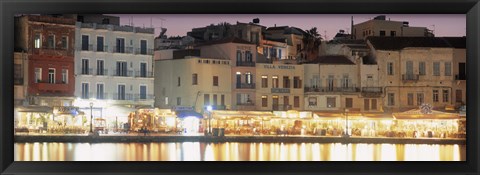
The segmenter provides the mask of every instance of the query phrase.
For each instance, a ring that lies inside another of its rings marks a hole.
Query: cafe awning
[[[420,111],[420,109],[415,109],[413,110],[407,111],[399,113],[393,113],[394,118],[398,120],[409,120],[428,119],[436,120],[449,119],[460,119],[460,117],[458,113],[453,113],[443,112],[434,110],[433,109],[431,113],[425,114]]]
[[[345,118],[344,113],[343,111],[333,110],[335,111],[315,111],[314,114],[315,118],[322,119],[330,119]]]
[[[273,117],[276,116],[271,113],[272,112],[260,111],[235,111],[219,110],[215,110],[213,111],[212,112],[212,117],[215,118],[232,119],[239,118],[246,119],[256,117]]]
[[[340,111],[336,110],[338,111],[318,111],[314,112],[316,118],[321,119],[331,120],[332,119],[345,119],[348,114],[348,120],[363,120],[361,119],[370,120],[384,120],[393,119],[391,114],[389,114],[381,112],[361,112],[357,111],[353,112],[349,112],[345,113],[344,111]]]
[[[194,111],[177,111],[176,115],[177,115],[178,118],[195,117],[198,118],[203,118],[203,115]]]

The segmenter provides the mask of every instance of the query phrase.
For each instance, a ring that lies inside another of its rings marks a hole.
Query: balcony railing
[[[239,89],[255,89],[255,83],[248,84],[246,83],[242,83],[240,84],[236,84],[236,88]]]
[[[68,84],[60,83],[53,83],[43,82],[39,82],[38,84],[37,82],[38,89],[42,91],[60,91],[64,92],[69,90],[69,88]]]
[[[96,71],[96,75],[99,76],[107,76],[108,74],[108,69],[97,69]]]
[[[402,80],[405,81],[418,81],[419,79],[419,75],[417,74],[402,74]]]
[[[86,46],[82,45],[81,45],[75,49],[78,51],[94,51],[93,46],[94,45],[90,44]]]
[[[73,54],[67,50],[63,48],[55,48],[43,47],[41,48],[34,48],[33,51],[34,54],[44,55],[59,56],[67,56]]]
[[[146,49],[142,50],[141,48],[136,48],[135,50],[135,54],[146,55],[153,55],[153,49]]]
[[[379,97],[381,96],[383,92],[383,88],[381,87],[362,87],[362,91],[361,93],[363,97]]]
[[[23,78],[14,78],[14,85],[23,85],[24,83],[23,84],[24,80]]]
[[[272,105],[272,110],[275,111],[285,111],[290,110],[292,109],[292,105],[283,105],[279,104],[277,105]]]
[[[143,71],[135,71],[135,77],[151,78],[153,77],[153,72]]]
[[[133,75],[133,71],[124,71],[114,70],[113,74],[112,74],[113,76],[128,77],[132,77]]]
[[[102,46],[98,47],[97,45],[96,50],[96,52],[108,52],[108,46],[106,46],[100,47]]]
[[[237,102],[236,105],[241,106],[254,106],[256,105],[252,102]]]
[[[80,74],[83,75],[93,75],[93,69],[91,68],[87,69],[83,69],[82,67],[81,72]]]
[[[304,90],[306,92],[360,92],[360,88],[354,87],[305,87]]]
[[[97,99],[108,99],[108,94],[106,93],[101,93],[95,92],[97,93],[91,94],[95,96],[92,97],[95,97]]]
[[[132,54],[133,52],[133,47],[123,47],[125,48],[115,46],[113,49],[113,52],[116,53],[121,53]]]
[[[251,67],[255,67],[255,62],[243,62],[237,61],[236,64],[236,66],[240,66]]]
[[[133,94],[127,93],[121,94],[117,93],[113,93],[113,98],[111,99],[116,100],[133,100],[134,98],[133,99]]]
[[[466,75],[464,74],[456,74],[455,76],[455,80],[466,80]]]
[[[152,100],[154,99],[154,95],[152,94],[134,94],[134,100],[137,101]]]

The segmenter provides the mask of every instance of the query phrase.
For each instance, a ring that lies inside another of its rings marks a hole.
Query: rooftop
[[[350,60],[350,59],[343,55],[327,55],[323,56],[320,56],[313,60],[305,63],[314,64],[323,64],[340,65],[354,65],[355,63]]]
[[[367,39],[372,45],[375,49],[380,50],[400,50],[409,47],[419,47],[442,48],[466,48],[466,37],[376,37],[367,37]]]

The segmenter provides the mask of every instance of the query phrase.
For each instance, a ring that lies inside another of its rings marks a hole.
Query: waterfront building
[[[289,59],[306,59],[307,55],[303,52],[301,51],[303,50],[305,46],[303,42],[303,37],[308,34],[307,33],[301,29],[295,27],[283,26],[278,26],[277,28],[276,24],[274,27],[270,27],[266,29],[265,34],[265,38],[267,38],[271,40],[285,40],[288,46],[288,54],[286,54],[288,60]]]
[[[370,20],[360,23],[354,25],[352,20],[352,33],[354,37],[353,39],[364,39],[370,36],[378,36],[399,37],[434,37],[432,31],[425,27],[417,27],[409,26],[409,22],[405,21],[392,21],[389,19],[387,20],[385,15],[381,15]]]
[[[85,111],[88,116],[92,115],[96,118],[102,118],[106,120],[107,127],[111,128],[121,126],[121,122],[126,124],[128,113],[142,107],[153,107],[154,101],[153,93],[154,89],[153,64],[153,51],[154,29],[109,24],[77,22],[75,28],[75,36],[76,40],[75,45],[75,93],[76,99],[75,104]],[[92,107],[92,114],[90,112]]]
[[[54,126],[63,126],[73,116],[78,113],[64,114],[54,112],[63,107],[72,107],[74,98],[74,88],[75,82],[74,73],[74,65],[75,19],[38,15],[15,16],[15,49],[17,53],[13,55],[15,58],[16,85],[15,92],[17,98],[16,105],[16,113],[18,113],[16,120],[16,127],[24,127],[36,130],[45,130]]]
[[[290,62],[294,62],[288,57],[288,51],[291,46],[288,45],[285,40],[279,39],[280,40],[268,39],[264,39],[262,40],[261,41],[260,46],[257,47],[257,52],[258,56],[257,58],[257,62],[268,63],[279,62],[277,61],[286,62],[288,59]]]
[[[379,86],[384,88],[383,99],[384,109],[387,111],[405,111],[409,109],[417,108],[424,103],[431,104],[435,110],[456,110],[452,106],[458,107],[465,103],[465,60],[465,51],[466,41],[465,37],[368,37],[367,42],[372,50],[372,57],[378,65]]]

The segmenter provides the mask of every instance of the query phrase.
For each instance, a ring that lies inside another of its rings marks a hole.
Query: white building
[[[76,79],[75,90],[75,95],[77,98],[75,106],[79,106],[89,116],[91,103],[94,110],[93,115],[107,120],[107,125],[112,126],[112,122],[127,122],[128,112],[140,107],[153,107],[154,100],[153,93],[153,52],[154,28],[143,28],[127,26],[107,25],[77,22],[75,34],[76,39],[75,64],[75,75]]]

